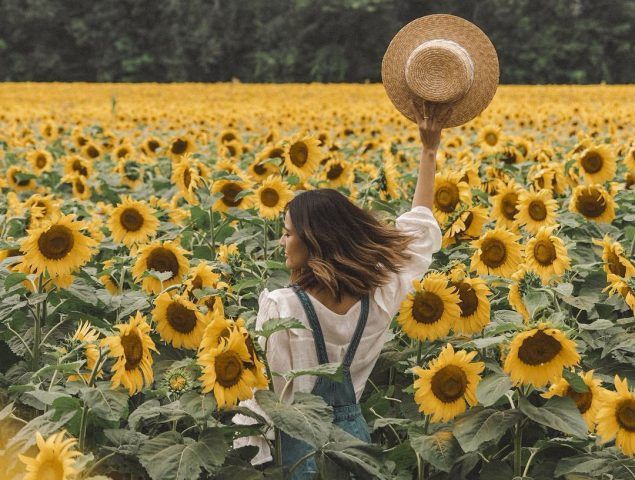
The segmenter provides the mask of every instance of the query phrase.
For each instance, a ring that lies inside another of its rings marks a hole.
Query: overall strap
[[[343,366],[345,370],[349,369],[357,350],[364,330],[366,325],[369,311],[369,295],[365,294],[361,300],[361,312],[354,332],[353,337],[345,354],[343,362]]]
[[[318,360],[319,364],[329,363],[324,339],[317,315],[314,309],[311,301],[303,290],[296,284],[292,284],[292,287],[301,302],[309,321],[310,326],[313,332],[313,336]]]

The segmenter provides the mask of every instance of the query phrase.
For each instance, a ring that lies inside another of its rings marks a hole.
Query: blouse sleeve
[[[272,371],[285,372],[292,368],[288,331],[280,331],[271,335],[269,339],[267,360]],[[268,319],[280,316],[278,304],[266,287],[259,296],[259,307],[255,327],[259,331]],[[272,460],[269,444],[260,436],[247,436],[234,440],[234,448],[252,445],[259,447],[259,451],[251,462],[255,465]],[[240,406],[246,407],[265,418],[270,423],[270,419],[260,407],[254,398],[239,402]],[[238,413],[233,419],[236,424],[247,425],[256,423],[255,419]],[[274,376],[274,388],[280,392],[282,379]],[[267,436],[270,440],[274,440],[273,429],[269,429]],[[265,345],[265,339],[260,337],[259,342],[263,350]]]
[[[396,228],[401,231],[416,236],[406,251],[412,255],[405,267],[397,273],[391,273],[390,279],[387,284],[375,290],[374,298],[378,305],[389,314],[391,320],[399,310],[401,304],[406,297],[414,288],[411,283],[413,279],[422,277],[428,269],[432,261],[432,254],[438,251],[441,247],[442,234],[439,226],[431,211],[428,207],[418,205],[403,214],[396,219]]]

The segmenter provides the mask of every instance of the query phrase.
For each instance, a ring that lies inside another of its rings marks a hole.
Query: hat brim
[[[452,104],[452,112],[444,127],[451,127],[463,124],[480,114],[490,103],[496,91],[499,80],[499,65],[496,51],[492,43],[482,30],[467,20],[452,15],[442,14],[435,14],[416,19],[404,26],[391,41],[382,59],[382,81],[389,98],[396,108],[411,121],[416,122],[416,118],[410,101],[416,96],[408,87],[405,75],[406,62],[412,51],[422,43],[429,40],[438,39],[453,40],[467,50],[472,58],[474,66],[474,78],[471,86],[464,96]]]

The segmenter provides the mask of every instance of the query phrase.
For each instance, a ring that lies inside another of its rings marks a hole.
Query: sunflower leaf
[[[482,379],[482,380],[477,387],[477,399],[483,406],[487,407],[496,403],[506,392],[513,387],[508,375],[500,373],[494,373]]]
[[[303,392],[295,392],[293,403],[289,404],[280,402],[273,391],[266,390],[259,390],[254,394],[258,403],[271,419],[275,426],[292,437],[304,441],[315,448],[319,448],[328,441],[331,427],[333,409],[325,403],[321,397]]]
[[[410,441],[411,446],[416,453],[420,455],[422,459],[428,462],[438,469],[445,472],[449,472],[458,457],[462,455],[461,447],[451,431],[447,430],[440,430],[430,435],[424,435],[412,437]]]
[[[479,407],[475,407],[456,419],[454,423],[453,433],[464,452],[476,451],[483,443],[498,439],[512,426],[516,423],[520,416],[518,410],[511,410],[499,411],[492,409],[483,409]]]
[[[343,379],[343,367],[341,363],[325,363],[309,369],[304,369],[290,370],[284,376],[288,381],[299,376],[309,375],[325,377],[336,382],[341,382]]]
[[[110,382],[105,381],[103,382],[98,382],[94,388],[87,387],[82,389],[82,399],[94,415],[109,421],[117,421],[122,418],[126,418],[128,414],[128,395],[126,391],[121,388],[116,390],[112,389]]]
[[[255,335],[267,338],[278,331],[294,329],[306,329],[306,326],[295,317],[280,317],[276,318],[272,318],[263,323],[261,330],[254,332]]]
[[[582,393],[589,391],[588,387],[582,378],[576,373],[566,369],[563,369],[563,376],[568,383],[575,392]]]
[[[27,279],[27,274],[20,272],[13,272],[6,276],[4,282],[4,286],[6,290],[7,290]]]
[[[587,426],[578,409],[574,401],[568,397],[553,397],[541,407],[534,406],[527,398],[521,397],[518,404],[520,411],[532,420],[538,423],[571,435],[586,438],[588,433]]]

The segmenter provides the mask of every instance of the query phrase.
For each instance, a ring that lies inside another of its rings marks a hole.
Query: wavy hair
[[[292,223],[299,237],[304,243],[308,251],[308,261],[305,267],[291,270],[291,282],[296,283],[304,289],[315,288],[319,291],[326,289],[339,303],[344,292],[356,297],[360,297],[378,287],[387,284],[390,272],[398,273],[410,259],[411,255],[405,252],[414,237],[380,221],[374,214],[359,207],[338,191],[330,187],[300,192],[287,204],[285,211],[289,212]]]

